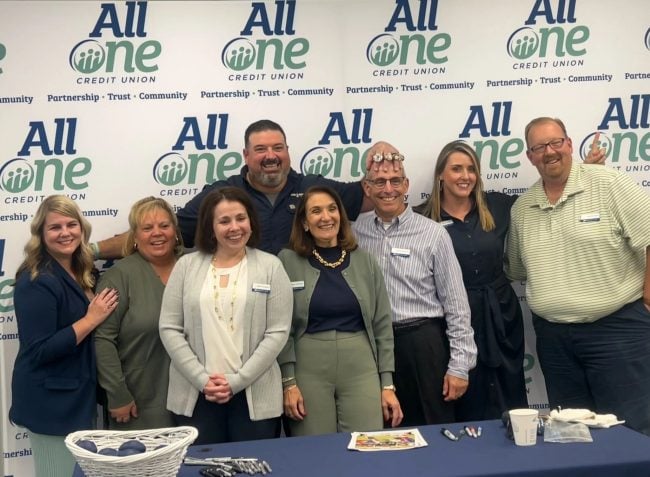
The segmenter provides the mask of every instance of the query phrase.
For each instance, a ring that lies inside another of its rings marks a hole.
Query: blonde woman
[[[444,225],[451,237],[454,250],[460,264],[471,310],[472,326],[478,349],[477,365],[469,374],[469,386],[466,393],[456,402],[456,418],[460,421],[481,420],[499,418],[504,410],[528,406],[523,368],[524,352],[524,330],[521,310],[518,299],[504,272],[504,246],[510,223],[510,210],[517,197],[495,192],[485,192],[480,174],[480,164],[474,148],[463,141],[453,141],[443,147],[438,157],[434,172],[434,186],[428,201],[413,208],[418,212]]]
[[[93,265],[92,252],[88,244],[91,228],[74,202],[61,194],[46,197],[39,207],[31,224],[31,237],[25,248],[25,259],[18,269],[14,294],[14,302],[19,334],[19,349],[14,366],[12,382],[12,404],[9,415],[12,422],[27,429],[31,442],[37,477],[71,476],[74,468],[74,459],[64,444],[64,438],[69,432],[93,428],[96,412],[96,368],[93,342],[90,335],[118,305],[118,293],[109,287],[95,296],[92,291],[94,283],[91,273]]]
[[[160,371],[169,369],[170,359],[159,337],[159,319],[163,293],[172,270],[183,249],[175,215],[171,207],[163,198],[148,197],[135,202],[129,214],[129,230],[123,259],[103,274],[97,289],[116,288],[121,296],[119,305],[109,317],[97,330],[95,337],[99,383],[106,392],[109,415],[108,428],[119,430],[129,430],[168,427],[174,424],[172,415],[166,408],[166,397],[169,375]]]

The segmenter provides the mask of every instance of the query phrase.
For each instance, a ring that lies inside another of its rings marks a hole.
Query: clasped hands
[[[233,396],[232,390],[224,374],[216,373],[209,376],[209,379],[203,390],[206,400],[220,404],[226,404]]]
[[[135,401],[131,401],[131,402],[123,406],[109,410],[110,412],[110,416],[118,423],[127,423],[133,418],[138,419],[138,411],[136,406]]]

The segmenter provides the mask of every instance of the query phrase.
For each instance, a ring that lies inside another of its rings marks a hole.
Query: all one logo
[[[588,27],[579,25],[569,26],[576,23],[576,0],[558,0],[556,10],[551,4],[551,0],[535,0],[529,16],[522,27],[514,31],[508,38],[506,47],[508,55],[516,60],[527,60],[537,58],[546,58],[552,55],[559,59],[566,56],[578,57],[586,54],[585,44],[591,35]],[[544,21],[549,27],[535,28],[538,20]],[[553,66],[563,66],[559,62]]]
[[[164,154],[156,160],[153,169],[153,178],[159,184],[169,187],[182,185],[207,184],[220,180],[224,180],[229,176],[239,171],[242,166],[243,160],[240,153],[232,151],[227,151],[228,147],[226,140],[228,128],[229,114],[220,114],[216,113],[206,115],[205,119],[196,117],[184,117],[179,135],[170,152]],[[184,155],[186,147],[197,152]]]
[[[608,164],[615,167],[625,160],[629,163],[625,167],[625,172],[650,172],[650,94],[631,94],[629,98],[615,97],[609,98],[607,106],[602,119],[596,128],[601,132],[599,140],[599,146],[605,149]],[[595,133],[591,133],[582,140],[579,147],[579,153],[582,159],[587,156]],[[611,132],[612,128],[616,132]]]
[[[174,152],[169,152],[158,159],[154,165],[153,173],[155,182],[167,186],[175,186],[181,183],[186,178],[189,167],[186,159],[181,154]]]
[[[364,157],[372,142],[371,133],[373,109],[368,107],[363,109],[353,109],[351,120],[346,121],[346,116],[341,112],[330,112],[328,123],[325,128],[323,135],[316,146],[307,151],[300,160],[300,169],[303,174],[318,174],[332,178],[357,178],[363,176],[365,169]],[[332,143],[332,139],[344,146],[330,150],[327,146]],[[361,144],[366,144],[368,148],[360,149]]]
[[[45,121],[34,121],[29,123],[29,130],[22,148],[18,152],[17,157],[6,162],[0,169],[0,189],[11,194],[18,194],[30,190],[38,192],[51,187],[54,191],[73,190],[80,190],[89,187],[86,178],[92,168],[92,163],[88,157],[76,157],[66,162],[56,156],[71,156],[76,154],[75,144],[75,137],[77,125],[77,118],[55,118],[54,123],[54,131],[48,132]],[[33,149],[38,150],[41,155],[46,158],[29,160]]]
[[[519,174],[515,171],[501,172],[492,172],[505,169],[510,170],[521,167],[520,157],[525,151],[525,144],[523,140],[517,137],[511,138],[510,120],[512,115],[512,101],[492,102],[489,109],[479,104],[470,106],[470,111],[465,124],[458,137],[462,139],[469,139],[473,130],[477,131],[482,139],[474,141],[472,145],[481,161],[481,165],[490,169],[486,174],[486,179],[516,178]],[[500,141],[499,137],[508,138]]]
[[[648,49],[650,52],[650,27],[646,32],[644,38],[644,44],[647,50]],[[0,55],[0,60],[1,58],[1,53]]]
[[[281,70],[285,68],[292,70],[306,68],[305,56],[309,50],[310,44],[306,38],[296,37],[292,38],[296,33],[294,24],[295,18],[296,0],[275,0],[275,11],[271,11],[271,2],[252,2],[251,7],[251,12],[239,36],[229,41],[222,50],[221,61],[225,67],[236,72],[240,72],[251,69],[258,70],[265,69],[270,63],[275,70]],[[255,31],[260,32],[265,38],[252,39]]]
[[[125,73],[142,72],[152,72],[158,70],[158,66],[155,62],[160,55],[162,50],[160,42],[153,40],[135,41],[131,39],[145,39],[147,35],[145,28],[148,1],[128,1],[124,3],[100,3],[101,10],[97,22],[86,39],[82,40],[73,47],[69,56],[69,65],[76,72],[87,75],[99,72],[104,73],[114,72],[116,68],[121,68]],[[104,33],[110,34],[119,41],[108,40],[104,42],[100,40]],[[118,11],[118,4],[122,10],[123,16]]]
[[[366,58],[369,63],[378,67],[385,67],[410,64],[414,62],[419,65],[444,63],[448,61],[446,53],[451,44],[451,36],[446,33],[425,34],[420,32],[434,32],[438,30],[436,19],[438,8],[438,0],[419,0],[419,5],[416,10],[411,8],[410,0],[396,0],[395,8],[384,32],[371,39],[366,48]],[[409,34],[397,35],[397,26],[402,26]]]
[[[591,133],[584,137],[579,146],[579,157],[583,160],[587,157],[592,147],[593,142],[596,135],[599,132],[597,131]],[[611,159],[612,145],[612,138],[608,135],[601,132],[596,146],[604,150],[605,152],[605,156],[607,159]]]

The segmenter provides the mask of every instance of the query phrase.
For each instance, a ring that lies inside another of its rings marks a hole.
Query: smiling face
[[[262,192],[278,192],[285,184],[290,168],[290,158],[284,135],[281,131],[273,130],[266,130],[250,134],[244,153],[245,162],[248,167],[248,180],[251,185]]]
[[[571,169],[573,152],[571,139],[566,137],[560,125],[553,121],[543,121],[531,127],[528,133],[527,140],[529,147],[527,151],[527,155],[532,164],[538,169],[540,175],[545,182],[562,182],[567,180]],[[559,139],[564,139],[562,145],[556,149],[546,144]],[[543,150],[538,153],[533,152],[529,149],[540,145],[546,145]]]
[[[340,212],[336,202],[333,197],[328,194],[319,192],[310,195],[306,202],[305,211],[306,217],[302,224],[308,228],[317,246],[322,247],[335,247],[338,243],[338,235],[340,227]]]
[[[81,243],[82,232],[81,225],[78,220],[55,212],[49,212],[46,216],[42,232],[43,242],[48,253],[54,257],[58,262],[71,260],[72,256]]]
[[[378,171],[371,169],[368,173],[366,178],[363,182],[363,188],[366,195],[372,201],[377,215],[383,220],[388,222],[402,213],[406,208],[404,198],[409,186],[409,182],[401,165],[399,171],[395,171],[392,164],[388,164],[386,160],[381,162]]]
[[[160,259],[168,259],[174,256],[174,250],[176,243],[176,231],[171,218],[167,212],[159,208],[155,208],[144,215],[138,224],[135,235],[135,242],[140,253],[147,261],[154,262]]]
[[[243,204],[237,201],[221,200],[215,207],[213,213],[213,230],[217,243],[217,250],[231,255],[242,251],[245,247],[251,235],[251,223],[246,209]]]
[[[451,153],[447,158],[444,169],[440,175],[440,179],[444,195],[448,198],[461,199],[468,199],[472,194],[477,182],[477,169],[476,165],[470,156],[462,152],[457,151]]]

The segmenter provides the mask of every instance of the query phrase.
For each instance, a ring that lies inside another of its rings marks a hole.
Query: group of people
[[[286,433],[291,436],[498,418],[504,410],[526,406],[523,314],[509,280],[526,280],[526,295],[537,336],[537,348],[551,407],[579,407],[616,415],[633,428],[650,435],[650,197],[626,175],[600,165],[572,163],[572,143],[560,119],[536,118],[526,128],[527,155],[541,177],[521,198],[483,190],[478,156],[468,143],[456,140],[442,148],[435,167],[431,197],[414,208],[404,201],[410,185],[403,155],[393,145],[379,141],[368,151],[365,177],[358,183],[342,183],[318,176],[299,174],[292,169],[285,133],[277,123],[261,119],[245,131],[244,166],[239,175],[210,184],[175,215],[165,200],[149,197],[136,202],[129,214],[129,232],[99,243],[89,243],[90,227],[74,202],[63,196],[48,196],[35,214],[25,260],[17,272],[14,300],[21,342],[13,373],[11,420],[30,431],[38,475],[52,475],[52,467],[67,475],[74,462],[62,443],[66,433],[94,426],[96,381],[105,392],[110,429],[139,429],[189,424],[199,428],[199,443],[279,437],[283,413]],[[124,256],[95,283],[92,276],[93,258]],[[595,145],[586,162],[604,163],[604,153]],[[197,248],[182,256],[184,246]]]

